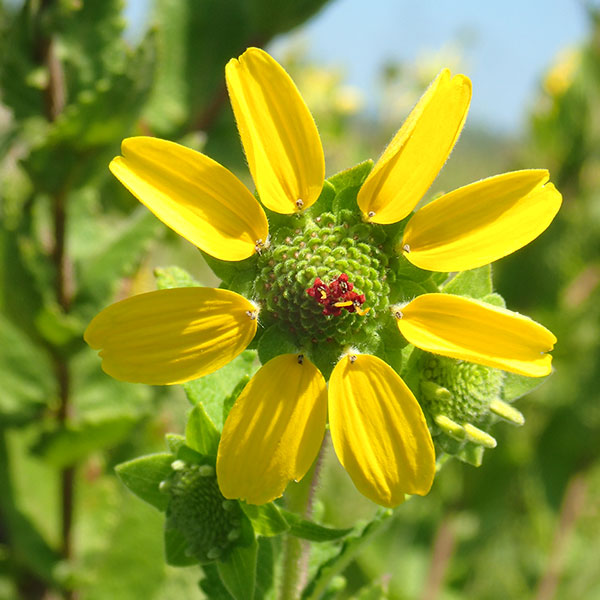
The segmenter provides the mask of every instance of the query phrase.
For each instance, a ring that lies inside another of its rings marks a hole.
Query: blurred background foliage
[[[292,31],[317,12],[326,0],[154,0],[147,34],[136,44],[125,41],[122,0],[30,0],[0,5],[0,599],[80,598],[85,600],[201,597],[198,567],[174,569],[163,562],[162,515],[127,492],[114,475],[114,465],[144,453],[162,451],[165,431],[182,433],[188,406],[180,389],[124,385],[102,374],[97,357],[80,338],[92,315],[113,300],[154,288],[153,268],[175,264],[189,269],[203,284],[215,283],[197,251],[166,229],[109,175],[107,165],[125,136],[157,135],[200,149],[248,179],[224,84],[223,65],[250,45],[264,46],[277,35]],[[520,430],[498,425],[493,433],[499,442],[479,470],[457,462],[448,463],[428,497],[409,501],[348,565],[337,598],[425,600],[533,598],[537,600],[599,598],[600,478],[600,15],[590,9],[591,35],[582,45],[562,52],[542,82],[526,132],[517,140],[469,123],[449,163],[432,188],[432,195],[486,176],[517,168],[548,167],[565,203],[552,227],[531,245],[496,264],[496,285],[511,307],[540,320],[557,334],[556,372],[548,383],[518,403],[528,422]],[[362,91],[345,86],[343,69],[325,68],[308,60],[301,35],[290,42],[282,61],[302,92],[321,130],[329,174],[379,153],[440,67],[460,68],[461,56],[451,49],[413,64],[382,64],[377,111],[366,110]],[[371,517],[375,507],[356,492],[330,452],[318,499],[317,518],[341,528]]]

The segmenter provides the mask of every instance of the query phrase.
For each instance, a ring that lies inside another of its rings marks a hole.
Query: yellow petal
[[[549,225],[560,208],[562,197],[554,186],[548,182],[549,175],[546,170],[524,170],[491,177],[458,189],[437,199],[420,209],[410,220],[406,228],[402,245],[406,258],[415,265],[423,269],[438,271],[457,271],[471,269],[488,264],[521,248],[539,236]]]
[[[282,67],[265,52],[257,48],[250,48],[238,59],[232,59],[226,67],[227,85],[233,109],[250,169],[260,198],[264,205],[277,213],[290,214],[306,208],[314,203],[319,196],[323,185],[325,171],[323,150],[315,123],[296,86]]]
[[[257,332],[256,310],[253,304],[238,294],[226,290],[207,288],[192,287],[154,291],[129,298],[107,307],[92,320],[84,335],[85,340],[93,349],[101,349],[102,369],[114,378],[124,381],[157,385],[181,383],[210,373],[225,365],[245,349]]]
[[[244,259],[252,255],[260,245],[266,241],[268,233],[268,221],[259,203],[245,186],[229,171],[205,155],[175,143],[151,137],[132,137],[124,140],[122,144],[122,156],[116,157],[110,164],[110,170],[135,196],[169,227],[204,251],[218,259],[236,261]]]
[[[540,377],[550,374],[552,357],[544,352],[551,351],[557,339],[549,330],[525,316],[501,308],[458,296],[434,293],[420,295],[399,310],[397,324],[402,335],[412,344],[426,351],[489,366],[532,377]]]
[[[395,506],[403,502],[405,494],[427,494],[432,484],[435,471],[435,455],[432,440],[419,404],[410,390],[393,369],[380,359],[370,355],[350,354],[342,358],[333,370],[329,384],[329,416],[332,439],[337,456],[360,492],[378,504],[389,507]]]
[[[227,498],[239,498],[253,504],[263,504],[281,496],[289,480],[299,480],[305,475],[319,452],[325,430],[327,410],[327,397],[325,380],[317,368],[307,359],[295,354],[285,354],[272,359],[263,366],[246,386],[236,401],[227,418],[218,450],[217,463],[217,476],[222,493]]]
[[[430,186],[448,157],[464,125],[471,97],[471,82],[465,75],[457,75],[452,78],[449,69],[444,69],[432,83],[388,146],[358,193],[358,204],[366,220],[375,223],[386,224],[398,222],[409,214]]]

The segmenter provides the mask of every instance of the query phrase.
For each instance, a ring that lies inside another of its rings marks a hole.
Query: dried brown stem
[[[445,518],[440,525],[437,531],[433,545],[431,562],[430,566],[421,597],[421,600],[435,600],[440,594],[448,566],[453,554],[455,545],[455,536],[451,519]]]
[[[555,533],[547,568],[539,583],[535,600],[552,600],[555,596],[561,574],[563,570],[570,541],[578,519],[585,505],[588,484],[583,474],[575,474],[570,480],[564,496],[558,524]]]

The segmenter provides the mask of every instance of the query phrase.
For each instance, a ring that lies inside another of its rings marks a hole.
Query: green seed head
[[[261,305],[261,319],[266,328],[276,322],[291,335],[298,347],[310,355],[314,346],[324,344],[342,348],[368,338],[376,330],[378,317],[383,314],[388,303],[389,285],[388,259],[383,250],[383,245],[376,240],[376,232],[372,226],[351,219],[340,223],[332,213],[325,212],[316,217],[304,219],[296,229],[279,229],[274,232],[270,248],[259,257],[258,274],[254,289],[255,298]],[[340,276],[346,276],[350,289],[345,296],[334,297],[330,291],[340,280]],[[325,291],[315,289],[316,281],[321,281]]]
[[[477,424],[488,415],[491,402],[500,397],[503,383],[504,375],[502,371],[476,364],[434,355],[427,355],[423,367],[421,382],[422,399],[423,407],[431,417],[444,416],[461,425],[468,423]]]
[[[231,549],[239,536],[242,512],[237,502],[227,502],[219,490],[214,468],[209,465],[191,465],[183,463],[184,467],[173,471],[164,488],[170,497],[167,513],[166,529],[178,529],[187,542],[186,554],[195,558],[203,564],[225,556]]]

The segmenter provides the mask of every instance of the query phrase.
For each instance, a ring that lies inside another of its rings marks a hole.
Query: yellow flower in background
[[[118,379],[149,384],[177,384],[213,372],[244,351],[263,323],[277,320],[291,323],[297,352],[282,354],[266,362],[242,391],[225,423],[217,459],[217,474],[223,496],[260,504],[280,496],[289,481],[302,479],[317,456],[328,418],[336,454],[361,493],[383,506],[396,506],[409,494],[427,494],[435,473],[435,455],[431,437],[416,397],[392,367],[368,350],[370,336],[392,318],[407,341],[423,350],[534,377],[546,376],[551,369],[550,351],[556,339],[547,329],[522,315],[464,297],[430,292],[398,305],[389,301],[379,280],[372,286],[364,281],[365,263],[376,264],[381,282],[390,274],[389,258],[372,241],[371,234],[406,218],[425,194],[450,153],[463,127],[472,93],[469,79],[445,70],[434,80],[360,188],[356,201],[363,220],[351,242],[322,250],[317,232],[343,232],[348,223],[321,223],[321,215],[307,218],[306,241],[298,248],[305,253],[312,242],[309,267],[292,259],[277,246],[292,243],[270,230],[267,216],[251,192],[228,170],[204,155],[168,141],[144,137],[125,139],[121,155],[112,161],[111,170],[128,189],[169,227],[218,260],[237,261],[253,256],[269,272],[264,282],[259,275],[251,298],[224,289],[186,288],[155,291],[116,303],[95,316],[84,336],[90,346],[101,350],[104,371]],[[543,170],[524,170],[492,177],[446,194],[414,213],[392,253],[427,271],[459,271],[485,265],[526,245],[547,228],[561,205],[561,198]],[[325,173],[323,152],[316,126],[295,85],[281,66],[263,51],[252,47],[226,67],[227,86],[243,145],[260,201],[268,210],[284,215],[309,215],[323,190]],[[319,345],[330,343],[340,350],[328,383],[316,364]],[[272,296],[281,255],[287,269],[282,298]],[[336,339],[316,339],[314,333],[333,324],[341,322]],[[346,247],[351,249],[356,272],[345,274]]]

